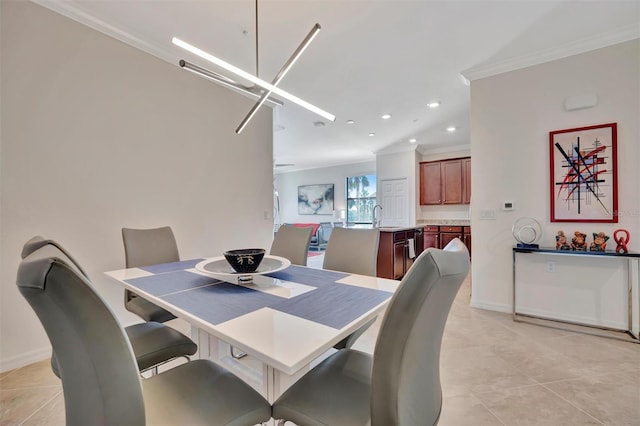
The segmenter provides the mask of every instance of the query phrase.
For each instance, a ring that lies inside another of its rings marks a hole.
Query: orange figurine
[[[603,232],[595,233],[594,231],[593,236],[594,240],[591,244],[590,247],[590,251],[605,251],[606,247],[606,243],[610,236],[606,236]]]
[[[574,236],[572,239],[571,246],[573,250],[580,251],[585,251],[587,250],[587,246],[586,239],[587,235],[581,232],[577,231],[574,232]]]

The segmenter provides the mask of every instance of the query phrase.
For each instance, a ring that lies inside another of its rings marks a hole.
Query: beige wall
[[[345,190],[347,177],[376,173],[376,162],[366,162],[346,165],[313,169],[295,172],[280,173],[275,177],[275,185],[279,193],[280,201],[280,223],[293,223],[297,222],[312,223],[340,221],[331,215],[299,215],[297,208],[297,196],[298,186],[302,185],[325,184],[334,183],[334,210],[346,209],[346,197]]]
[[[2,69],[1,74],[1,120],[0,297],[0,371],[49,356],[49,342],[35,315],[15,288],[15,276],[22,244],[36,233],[64,244],[86,268],[97,288],[125,324],[140,320],[122,308],[122,289],[102,277],[102,272],[125,266],[120,227],[149,227],[172,225],[182,258],[220,255],[223,250],[245,246],[270,246],[273,222],[264,219],[264,212],[272,213],[272,111],[264,107],[240,136],[234,134],[235,126],[251,107],[252,101],[32,3],[2,1],[1,6]]]
[[[593,231],[605,231],[609,236],[616,228],[627,228],[631,233],[631,250],[640,251],[640,167],[640,131],[638,118],[640,114],[640,41],[634,40],[598,50],[471,82],[471,130],[472,180],[472,218],[473,240],[472,305],[506,311],[512,306],[511,249],[515,242],[510,229],[515,219],[522,216],[531,216],[541,222],[545,233],[540,245],[553,246],[555,233],[562,228],[567,233],[580,230],[590,235]],[[601,124],[618,122],[619,224],[551,223],[549,209],[549,152],[548,141],[550,131]],[[558,278],[565,283],[581,283],[584,290],[594,284],[592,276],[577,276],[582,268],[573,266],[552,275],[540,270],[532,272],[542,283]],[[572,111],[563,108],[565,98],[596,92],[599,100],[595,107]],[[480,220],[480,209],[496,209],[496,220]],[[500,205],[507,200],[515,202],[516,209],[511,212],[502,211]],[[566,306],[576,301],[565,300]]]

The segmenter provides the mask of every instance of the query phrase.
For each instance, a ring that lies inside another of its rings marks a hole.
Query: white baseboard
[[[43,348],[31,351],[15,356],[5,359],[0,360],[0,372],[4,372],[7,371],[50,358],[52,349],[48,346]]]
[[[602,327],[618,330],[627,331],[628,325],[623,321],[619,321],[603,318],[605,319],[599,318],[574,315],[565,315],[561,313],[527,307],[518,307],[518,314],[530,315],[541,318],[552,320],[550,321],[556,320],[589,326]]]
[[[493,303],[474,300],[472,299],[470,302],[470,306],[474,308],[484,309],[487,310],[508,313],[512,313],[512,306],[510,305],[499,304]]]

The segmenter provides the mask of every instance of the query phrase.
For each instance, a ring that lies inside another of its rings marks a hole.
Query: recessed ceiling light
[[[369,133],[368,136],[371,137],[375,136],[375,133]]]
[[[448,127],[445,129],[449,132],[454,132],[456,131],[456,127],[452,126]]]
[[[392,115],[388,113],[386,113],[382,115],[381,118],[386,120],[391,118]]]
[[[426,105],[430,108],[435,108],[439,106],[440,104],[440,102],[438,101],[434,101],[429,103]]]
[[[346,123],[347,124],[351,125],[355,123],[355,121],[353,120],[347,120]]]
[[[409,143],[416,143],[417,141],[417,139],[415,138],[411,138],[410,140],[409,138]]]

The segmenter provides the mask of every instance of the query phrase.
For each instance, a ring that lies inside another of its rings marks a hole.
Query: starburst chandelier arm
[[[229,78],[184,60],[180,60],[178,65],[182,68],[202,77],[206,78],[217,83],[235,90],[261,99],[263,91],[259,93],[256,91],[258,90],[256,86],[252,87],[248,87],[240,84]],[[283,102],[272,97],[270,97],[264,100],[273,106],[284,106]]]
[[[304,39],[280,70],[272,82],[272,86],[277,86],[313,40],[321,29],[320,24],[316,23]],[[249,122],[267,98],[271,95],[272,91],[269,90],[263,93],[261,97],[251,109],[241,122],[236,130],[236,134],[240,134],[244,128]]]
[[[183,41],[173,36],[172,43],[202,58],[235,74],[240,77],[249,81],[267,90],[271,91],[275,94],[325,118],[330,121],[335,121],[335,116],[332,114],[305,101],[290,93],[276,87],[257,77],[250,74],[245,71],[226,62],[190,44]]]

